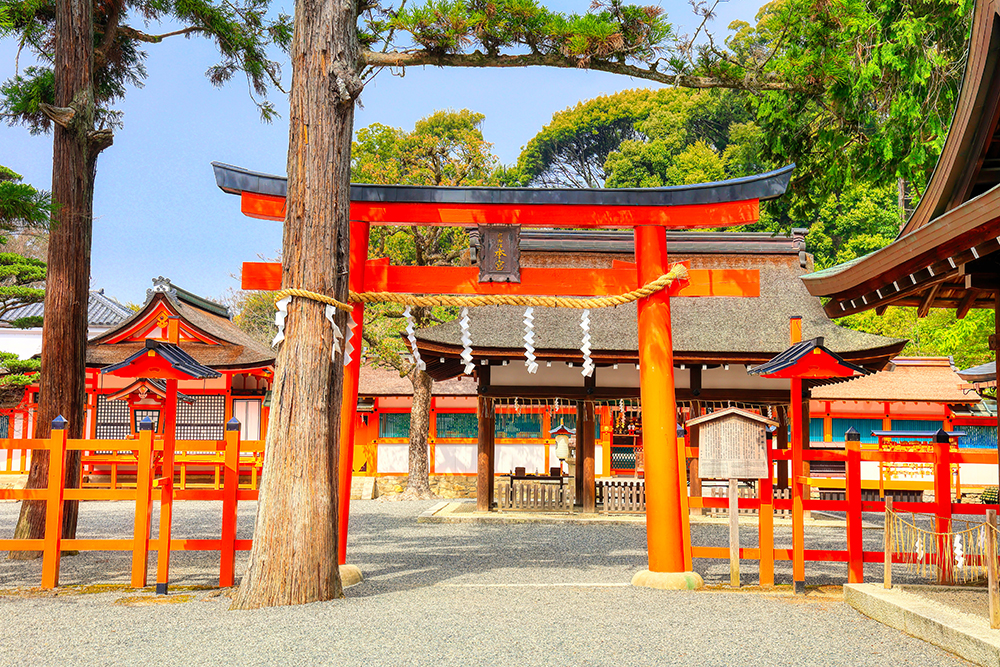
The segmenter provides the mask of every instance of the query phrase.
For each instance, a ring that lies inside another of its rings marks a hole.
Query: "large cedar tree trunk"
[[[95,131],[92,79],[93,65],[92,0],[60,0],[56,3],[55,70],[55,108],[50,116],[54,118],[52,199],[57,205],[49,240],[40,382],[40,396],[36,438],[48,437],[52,420],[60,414],[68,420],[69,438],[82,438],[85,422],[85,361],[91,251],[94,182],[98,153],[112,143],[111,131]],[[14,537],[20,539],[44,537],[45,505],[39,501],[24,501]],[[36,450],[32,456],[27,488],[41,488],[47,485],[49,457],[46,451]],[[67,459],[66,486],[74,488],[80,485],[80,452],[69,452]],[[75,537],[78,501],[65,501],[63,537]],[[37,552],[12,552],[11,558],[29,558],[37,556]]]
[[[428,438],[430,423],[430,415],[433,380],[426,372],[414,368],[409,375],[413,388],[408,450],[409,462],[406,492],[421,497],[432,497],[429,483]]]
[[[337,554],[337,472],[340,407],[343,375],[341,359],[330,361],[334,334],[325,317],[325,305],[296,297],[289,305],[284,341],[277,358],[259,504],[249,565],[232,606],[241,609],[305,603],[343,597]],[[297,0],[292,51],[293,76],[290,100],[287,210],[283,241],[283,286],[302,288],[346,300],[349,248],[349,164],[355,99],[362,89],[357,73],[359,54],[356,33],[356,7],[350,0]],[[338,325],[344,331],[345,315],[337,314]]]

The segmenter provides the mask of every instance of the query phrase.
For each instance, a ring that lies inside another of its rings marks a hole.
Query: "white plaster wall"
[[[512,360],[505,366],[492,366],[490,370],[490,384],[500,386],[561,386],[584,387],[584,380],[581,364],[575,364],[571,369],[565,362],[551,362],[551,367],[545,362],[539,362],[539,368],[535,374],[529,374],[522,360]]]
[[[42,328],[20,329],[0,328],[0,351],[16,353],[22,359],[27,359],[41,352]],[[105,332],[111,327],[89,327],[88,332],[88,339],[92,338]]]
[[[597,368],[595,372],[598,386],[603,387],[639,387],[639,372],[635,364],[623,363],[618,365],[617,369],[612,366]],[[675,386],[682,387],[687,387],[687,373],[675,372]]]
[[[959,471],[960,481],[963,487],[968,486],[996,486],[998,482],[998,473],[996,465],[986,464],[959,464]]]
[[[477,473],[477,444],[437,444],[435,448],[435,456],[434,467],[435,473]]]
[[[747,375],[745,366],[737,364],[731,364],[728,371],[723,367],[702,370],[702,387],[706,389],[759,389],[788,390],[790,386],[790,381],[786,379],[769,379]]]
[[[546,445],[526,444],[497,444],[495,448],[495,473],[512,473],[515,468],[521,466],[525,467],[527,473],[534,473],[537,469],[539,473],[546,472],[544,465],[545,459],[544,449]]]
[[[408,444],[405,443],[401,444],[379,444],[377,454],[377,473],[403,474],[408,473]]]

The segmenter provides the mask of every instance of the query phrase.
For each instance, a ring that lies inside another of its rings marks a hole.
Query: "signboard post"
[[[729,408],[687,421],[687,427],[698,426],[700,439],[698,463],[699,475],[702,479],[728,479],[730,562],[731,586],[740,587],[739,550],[738,479],[762,479],[770,476],[767,453],[766,430],[768,426],[778,426],[776,422],[756,414],[735,408]]]

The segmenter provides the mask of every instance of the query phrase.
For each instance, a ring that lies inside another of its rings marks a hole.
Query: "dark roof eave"
[[[217,371],[201,364],[183,350],[177,345],[150,340],[146,340],[146,345],[123,361],[101,368],[101,373],[107,373],[126,368],[137,360],[145,356],[150,350],[154,350],[175,369],[187,375],[192,379],[201,379],[218,378],[221,374]]]
[[[719,364],[744,364],[764,362],[780,354],[775,352],[760,353],[754,352],[684,351],[674,350],[673,355],[675,362],[689,362]],[[868,371],[881,370],[892,357],[898,356],[908,341],[904,339],[882,347],[837,353],[841,358]],[[638,352],[634,350],[592,350],[591,355],[598,365],[614,363],[638,363]],[[418,339],[418,350],[432,356],[444,356],[459,359],[462,349],[461,345]],[[486,348],[474,347],[474,359],[507,359],[524,358],[524,348]],[[538,361],[573,361],[582,359],[579,349],[571,350],[536,349],[534,353]]]
[[[472,187],[431,187],[419,186],[351,184],[351,201],[457,204],[567,205],[666,206],[709,204],[753,200],[772,200],[784,194],[796,165],[792,164],[770,172],[726,181],[660,188],[612,189]],[[217,184],[224,192],[238,195],[244,192],[282,197],[287,193],[287,178],[280,176],[260,173],[218,162],[212,162]]]

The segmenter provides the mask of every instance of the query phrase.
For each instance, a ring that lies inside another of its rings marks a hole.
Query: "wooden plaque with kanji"
[[[767,427],[778,425],[773,421],[759,415],[735,408],[730,408],[687,421],[688,428],[696,427],[700,429],[699,450],[699,476],[704,479],[761,479],[769,476],[767,452]]]

